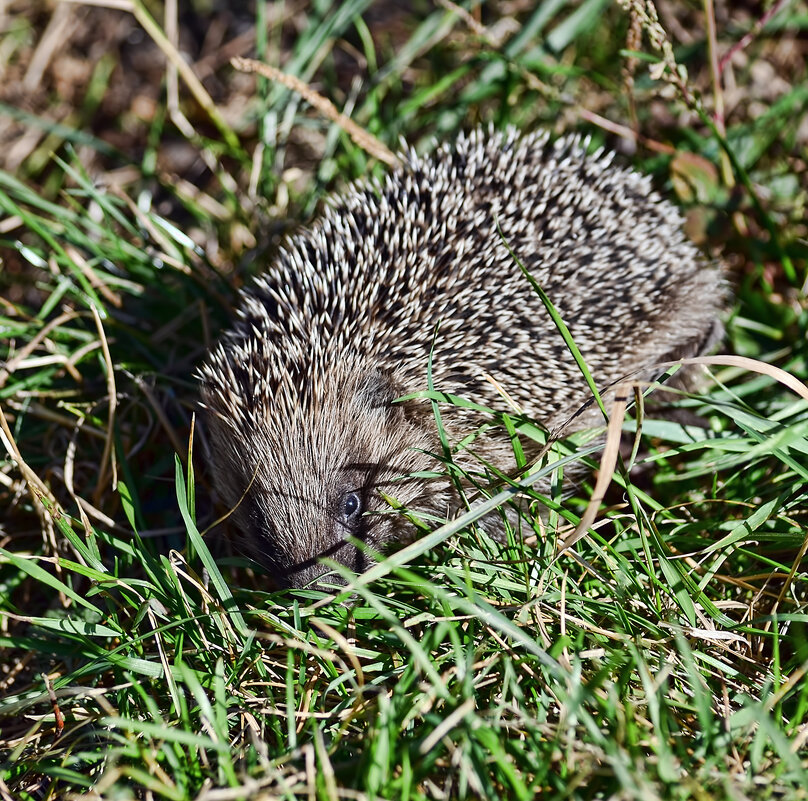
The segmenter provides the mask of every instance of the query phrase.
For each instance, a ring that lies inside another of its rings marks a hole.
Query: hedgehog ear
[[[393,404],[394,400],[404,394],[403,390],[393,378],[392,376],[379,370],[371,370],[363,379],[357,387],[356,396],[359,403],[373,409],[386,409],[390,415],[394,413],[399,409],[399,404]]]

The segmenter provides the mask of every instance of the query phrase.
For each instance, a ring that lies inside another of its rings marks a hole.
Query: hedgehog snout
[[[349,542],[336,543],[332,548],[317,554],[311,558],[293,566],[285,577],[285,586],[299,588],[311,588],[325,591],[329,591],[335,586],[339,587],[347,584],[346,579],[329,565],[319,560],[324,558],[341,564],[349,568],[353,572],[358,574],[364,572],[373,563],[360,548]]]
[[[364,572],[372,561],[357,543],[368,542],[373,549],[376,538],[376,527],[370,527],[366,514],[371,498],[370,491],[362,487],[362,477],[354,471],[340,473],[338,480],[323,482],[328,488],[324,490],[321,483],[319,493],[313,489],[285,497],[280,509],[276,506],[274,510],[283,521],[266,518],[262,530],[252,533],[252,550],[259,554],[259,558],[269,569],[278,585],[285,588],[313,586],[318,589],[328,590],[328,585],[345,585],[345,580],[327,564],[321,563],[322,559],[338,563],[357,573]],[[319,581],[327,574],[328,578],[323,582]],[[311,500],[319,494],[320,500]]]

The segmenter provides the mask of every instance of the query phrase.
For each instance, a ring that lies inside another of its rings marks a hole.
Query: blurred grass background
[[[708,422],[707,428],[644,419],[641,462],[573,555],[554,556],[564,519],[528,520],[538,536],[504,550],[471,528],[359,591],[355,605],[323,604],[317,594],[269,595],[260,575],[197,535],[217,518],[205,468],[204,430],[190,435],[197,394],[192,372],[228,320],[237,288],[267,266],[287,233],[315,217],[327,193],[385,169],[292,91],[229,66],[233,56],[258,57],[303,81],[393,150],[403,140],[421,150],[479,124],[582,133],[617,152],[683,207],[689,237],[726,266],[734,294],[724,351],[761,360],[806,380],[808,214],[808,4],[801,2],[572,1],[344,3],[99,0],[93,3],[0,0],[0,403],[4,457],[0,471],[0,798],[180,798],[805,798],[808,785],[808,715],[805,566],[808,405],[770,377],[723,367],[708,394],[681,402]],[[587,487],[567,513],[581,515]]]

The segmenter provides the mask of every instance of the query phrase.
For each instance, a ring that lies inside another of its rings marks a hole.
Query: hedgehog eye
[[[341,503],[341,514],[342,522],[347,528],[356,529],[362,514],[362,503],[361,498],[357,492],[348,492],[343,497]]]

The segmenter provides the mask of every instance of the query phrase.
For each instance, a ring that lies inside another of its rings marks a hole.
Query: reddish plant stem
[[[765,26],[786,4],[789,0],[777,0],[764,14],[753,27],[750,31],[745,34],[721,59],[718,65],[718,70],[722,73],[735,54],[746,47],[760,32]]]

